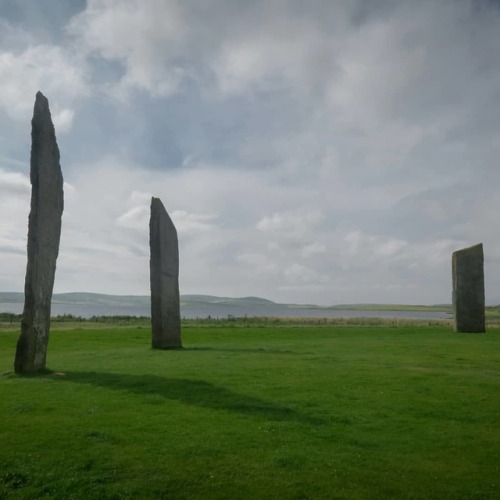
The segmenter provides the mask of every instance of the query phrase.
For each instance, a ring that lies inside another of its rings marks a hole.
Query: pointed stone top
[[[152,196],[151,201],[151,213],[155,213],[159,215],[159,214],[168,215],[164,206],[160,198]]]
[[[452,253],[457,254],[468,253],[466,254],[475,253],[479,254],[483,253],[483,243],[479,243],[469,247],[458,250]]]
[[[160,198],[152,196],[151,201],[151,210],[156,212],[159,213],[163,213],[167,215],[168,217],[168,214]]]
[[[54,134],[54,128],[49,107],[48,99],[38,90],[36,96],[32,121],[32,125],[36,127],[41,127],[46,129],[50,133]]]
[[[48,100],[39,90],[36,94],[35,105],[35,112],[38,111],[42,111],[47,110],[49,109]]]
[[[166,220],[176,233],[175,226],[163,204],[160,198],[152,196],[151,201],[151,216],[159,217],[162,219]]]

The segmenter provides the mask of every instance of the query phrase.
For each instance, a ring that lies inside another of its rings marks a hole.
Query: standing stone
[[[178,274],[179,276],[179,262],[178,241],[176,229],[160,199],[153,197],[151,203],[150,228],[150,276],[151,298],[152,334],[152,347],[159,349],[181,348],[180,304]]]
[[[27,373],[40,371],[45,368],[50,326],[51,303],[61,231],[61,221],[64,203],[63,196],[63,180],[59,161],[60,157],[47,98],[38,92],[36,96],[32,121],[32,141],[30,167],[30,175],[32,187],[31,200],[31,208],[29,216],[27,253],[28,258],[25,282],[25,300],[21,326],[21,332],[17,345],[14,367],[16,373]]]
[[[480,244],[454,252],[452,256],[453,296],[453,307],[455,322],[455,331],[460,332],[485,332],[485,300],[484,277],[484,261],[483,246],[481,242]]]

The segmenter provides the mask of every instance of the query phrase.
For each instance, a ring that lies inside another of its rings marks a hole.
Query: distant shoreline
[[[341,304],[326,306],[311,304],[299,304],[279,303],[259,297],[247,297],[235,298],[204,295],[187,294],[180,297],[182,307],[203,306],[211,307],[215,306],[240,307],[275,307],[295,309],[332,310],[386,311],[433,311],[452,312],[452,304],[423,305],[403,304],[379,304],[375,303]],[[113,306],[150,306],[150,295],[118,295],[82,292],[70,292],[68,293],[57,293],[53,294],[52,304],[106,305]],[[9,303],[24,303],[24,294],[20,292],[0,292],[0,303],[4,304]]]
[[[203,295],[182,295],[181,300],[181,317],[188,319],[243,317],[278,317],[355,318],[359,317],[368,318],[436,319],[451,319],[451,306],[447,305],[424,306],[420,305],[368,304],[325,306],[290,304],[281,304],[257,297],[232,298]],[[86,293],[70,293],[66,294],[54,294],[52,305],[52,316],[72,315],[76,317],[89,318],[96,316],[150,316],[150,296],[122,296]],[[23,293],[12,293],[0,292],[0,312],[18,314],[22,312],[24,297]]]

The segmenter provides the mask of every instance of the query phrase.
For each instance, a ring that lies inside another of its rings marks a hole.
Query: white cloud
[[[238,255],[236,259],[238,263],[248,267],[248,271],[253,275],[262,276],[276,276],[279,272],[279,267],[273,259],[264,254],[256,253],[243,253],[245,254]]]
[[[347,234],[344,239],[346,246],[346,251],[349,256],[361,257],[358,261],[363,262],[370,262],[377,261],[381,259],[392,258],[400,254],[403,249],[408,246],[408,242],[391,238],[386,238],[375,235],[367,235],[359,231],[355,231]]]
[[[0,191],[6,194],[20,193],[24,194],[31,191],[31,186],[29,178],[25,175],[21,173],[17,172],[10,172],[0,168]]]
[[[215,215],[190,213],[182,210],[175,210],[171,215],[171,216],[179,233],[186,233],[188,234],[199,231],[208,231],[214,228]]]
[[[300,209],[283,212],[276,212],[269,216],[264,217],[258,221],[256,226],[260,231],[272,233],[283,233],[291,237],[302,238],[316,228],[324,218],[322,211],[318,209]]]
[[[20,121],[29,122],[32,112],[36,93],[39,89],[48,97],[53,111],[53,120],[57,127],[57,132],[66,132],[70,129],[74,115],[74,110],[69,106],[73,106],[77,99],[85,95],[87,91],[83,69],[74,59],[70,53],[61,48],[52,46],[29,46],[17,52],[5,51],[0,46],[0,86],[2,90],[0,97],[0,107],[13,119]]]
[[[312,257],[319,254],[324,254],[327,250],[327,249],[325,245],[318,242],[314,242],[314,243],[309,244],[302,247],[301,254],[304,258]]]
[[[447,270],[452,252],[464,245],[468,242],[449,239],[424,240],[414,243],[380,235],[364,233],[360,231],[353,231],[344,236],[344,245],[341,250],[344,264],[361,268],[375,268],[382,269],[406,267],[419,267],[431,269],[442,268]]]
[[[138,204],[149,205],[151,202],[152,194],[148,192],[144,192],[133,190],[130,196],[129,200],[131,204]]]
[[[184,75],[184,69],[176,64],[175,59],[181,55],[178,50],[178,44],[182,41],[186,28],[180,4],[175,0],[129,0],[125,2],[105,0],[90,0],[85,11],[74,18],[68,27],[68,31],[73,35],[78,37],[78,43],[84,44],[84,49],[109,60],[119,60],[125,67],[125,73],[121,81],[121,85],[141,88],[156,96],[167,96],[176,91]]]
[[[404,43],[405,37],[409,36],[415,28],[409,19],[397,16],[385,20],[365,24],[358,30],[353,31],[341,41],[342,47],[338,52],[337,62],[339,69],[335,79],[330,81],[329,94],[329,101],[341,114],[341,120],[354,127],[375,127],[378,121],[386,117],[393,117],[397,112],[396,106],[402,92],[418,78],[423,71],[424,59],[424,48],[419,42],[414,45]]]
[[[267,8],[280,18],[270,16],[264,24],[252,26],[244,35],[235,34],[221,45],[212,65],[217,77],[220,89],[223,93],[234,94],[243,93],[250,90],[291,90],[305,92],[310,92],[313,88],[324,84],[321,80],[327,80],[336,68],[331,52],[332,48],[320,36],[314,25],[306,20],[285,15],[272,5]]]
[[[320,275],[312,269],[298,263],[294,263],[290,266],[284,270],[284,275],[287,281],[291,283],[297,283],[304,282],[306,283],[320,281]]]
[[[277,89],[292,86],[309,92],[322,84],[335,65],[330,54],[331,48],[313,22],[293,13],[278,2],[259,2],[254,5],[239,6],[244,12],[239,11],[237,6],[220,0],[213,3],[209,9],[174,0],[129,0],[125,2],[114,0],[90,0],[85,11],[74,18],[68,27],[68,31],[90,53],[123,64],[125,72],[120,81],[120,86],[141,88],[158,97],[170,96],[177,91],[185,79],[192,78],[208,83],[214,76],[221,94],[240,94],[252,89]],[[343,18],[341,5],[334,7]]]
[[[62,132],[67,132],[71,128],[75,112],[71,109],[65,108],[52,114],[53,123],[56,131],[59,133]]]
[[[0,276],[0,283],[4,291],[11,290],[16,291],[21,290],[24,285],[24,279],[26,268],[27,234],[31,187],[29,178],[21,173],[0,169],[0,211],[3,215],[0,219],[0,253],[1,257]]]
[[[119,217],[116,221],[118,225],[124,227],[134,229],[144,230],[147,226],[149,222],[150,211],[148,206],[140,206],[132,208]]]

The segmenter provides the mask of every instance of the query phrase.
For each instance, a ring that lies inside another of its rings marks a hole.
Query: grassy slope
[[[458,335],[443,327],[281,327],[271,328],[185,328],[183,351],[151,351],[148,329],[136,328],[53,331],[48,362],[51,368],[64,374],[35,378],[0,376],[0,498],[212,498],[498,498],[500,494],[500,402],[498,397],[500,330],[481,335]],[[0,372],[10,370],[17,333],[0,332]]]
[[[437,311],[452,312],[452,305],[415,305],[393,304],[359,304],[357,305],[340,305],[334,306],[325,309],[355,310],[368,311]]]

